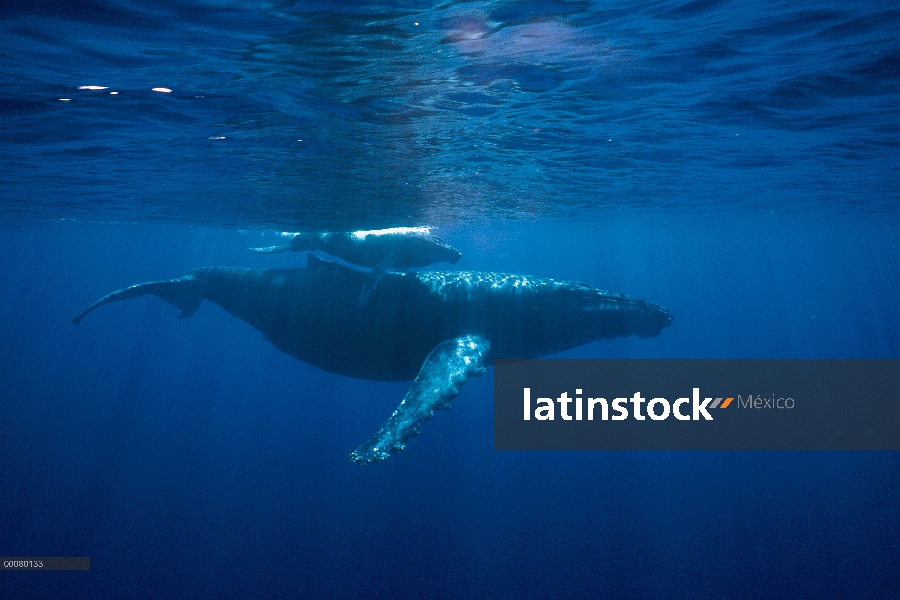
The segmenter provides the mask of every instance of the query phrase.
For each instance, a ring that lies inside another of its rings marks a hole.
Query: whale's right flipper
[[[155,295],[180,309],[179,319],[187,318],[196,312],[202,303],[202,288],[200,284],[191,278],[186,277],[168,281],[142,283],[111,293],[97,301],[72,320],[72,324],[79,324],[84,317],[101,305],[117,301],[130,299],[150,294]]]
[[[373,437],[350,454],[348,460],[362,464],[368,464],[386,459],[393,453],[404,450],[408,438],[418,435],[420,426],[432,417],[434,410],[450,408],[449,401],[457,395],[460,387],[472,376],[480,376],[485,372],[484,358],[490,347],[489,343],[485,338],[475,335],[467,335],[442,342],[432,350],[404,399],[386,423]]]

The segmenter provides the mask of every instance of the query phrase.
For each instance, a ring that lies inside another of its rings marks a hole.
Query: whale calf
[[[321,251],[356,265],[372,268],[371,274],[365,280],[357,302],[358,307],[362,307],[384,274],[391,269],[403,271],[413,268],[424,267],[437,262],[447,262],[454,264],[462,257],[460,252],[433,234],[425,227],[417,227],[348,232],[292,233],[288,244],[267,247],[251,248],[253,252],[265,253]]]
[[[279,350],[307,363],[336,374],[371,380],[415,380],[397,410],[376,434],[352,453],[348,459],[363,464],[380,461],[401,450],[437,409],[447,408],[461,385],[473,376],[478,376],[497,358],[536,358],[594,341],[625,336],[655,337],[674,320],[668,310],[649,302],[600,290],[581,283],[489,272],[431,272],[387,273],[364,307],[356,308],[355,297],[367,274],[311,255],[305,268],[269,270],[224,267],[198,268],[172,280],[143,283],[104,296],[71,321],[76,324],[102,304],[153,294],[180,309],[179,319],[192,315],[206,299],[257,329]]]

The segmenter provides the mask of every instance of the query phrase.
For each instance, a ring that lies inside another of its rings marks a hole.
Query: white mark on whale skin
[[[397,227],[378,230],[365,230],[352,232],[351,235],[356,239],[363,240],[369,236],[392,235],[403,235],[413,233],[430,234],[430,228],[424,227]]]

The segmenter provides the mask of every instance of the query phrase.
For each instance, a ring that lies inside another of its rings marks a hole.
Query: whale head
[[[653,337],[657,337],[662,330],[670,326],[674,322],[674,317],[668,310],[663,307],[647,302],[645,306],[641,308],[641,318],[638,319],[638,324],[635,328],[635,334],[642,338]]]
[[[570,282],[572,296],[578,299],[573,302],[582,316],[580,320],[584,329],[584,335],[592,341],[635,335],[643,338],[656,337],[673,323],[674,317],[666,308],[641,299],[591,288],[585,284]]]
[[[462,255],[457,249],[435,236],[431,235],[430,238],[431,247],[430,249],[433,254],[434,258],[433,262],[447,262],[455,265],[460,259]]]

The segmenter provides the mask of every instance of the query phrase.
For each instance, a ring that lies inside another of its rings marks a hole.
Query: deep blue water
[[[745,598],[890,598],[900,589],[900,459],[897,452],[501,452],[493,450],[492,372],[472,382],[395,457],[364,469],[344,458],[380,426],[405,394],[409,383],[370,382],[329,374],[282,354],[251,328],[208,302],[186,321],[155,297],[109,305],[75,328],[69,320],[101,295],[134,283],[171,278],[199,266],[300,267],[302,255],[255,255],[246,248],[272,243],[276,231],[427,225],[464,253],[458,269],[500,271],[575,280],[662,304],[676,319],[658,338],[602,341],[564,352],[561,357],[822,358],[900,358],[900,135],[900,8],[893,3],[695,2],[480,2],[440,4],[95,2],[8,2],[0,9],[0,556],[91,556],[90,572],[0,573],[0,598]]]

